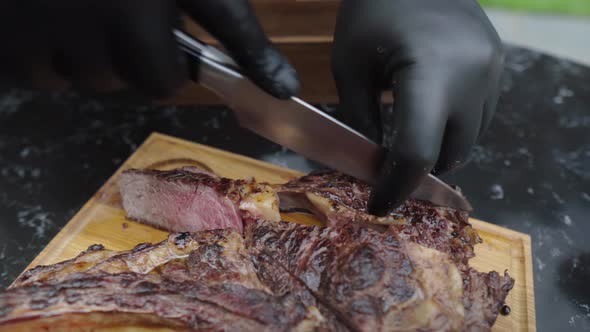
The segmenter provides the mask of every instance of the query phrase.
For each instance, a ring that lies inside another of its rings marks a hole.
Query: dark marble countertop
[[[534,277],[538,330],[545,331],[590,329],[590,68],[528,50],[510,47],[503,90],[497,114],[490,129],[474,151],[472,162],[461,171],[446,177],[447,181],[459,185],[467,195],[475,208],[474,217],[530,234],[533,242]],[[155,106],[131,96],[98,97],[17,90],[5,86],[0,88],[0,285],[5,288],[150,133],[157,131],[307,172],[318,166],[238,127],[232,113],[223,107],[173,107]],[[324,106],[326,110],[333,111],[333,107]]]

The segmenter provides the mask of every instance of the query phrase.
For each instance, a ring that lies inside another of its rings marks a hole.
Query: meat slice
[[[459,270],[446,254],[403,239],[393,232],[381,232],[354,222],[329,228],[311,227],[291,223],[249,220],[246,225],[244,237],[232,229],[173,234],[165,241],[155,245],[141,244],[129,251],[113,252],[94,245],[76,258],[50,266],[43,266],[28,271],[8,290],[0,294],[0,331],[61,329],[88,330],[116,327],[163,327],[181,330],[217,330],[304,331],[319,330],[342,331],[375,331],[420,330],[424,331],[489,330],[497,314],[488,309],[503,301],[506,284],[498,274],[480,274],[473,270],[465,289]],[[465,302],[464,291],[470,292],[470,303]]]
[[[129,319],[132,327],[154,326],[167,327],[184,327],[185,331],[190,328],[226,330],[237,329],[264,329],[264,325],[253,319],[248,319],[205,301],[200,300],[197,291],[192,288],[190,284],[176,283],[168,280],[160,281],[154,277],[127,273],[98,275],[74,274],[69,278],[58,283],[45,282],[39,285],[25,286],[8,290],[0,295],[1,310],[0,315],[0,331],[12,331],[71,330],[75,331],[122,327],[129,327]],[[69,320],[71,316],[86,317],[89,313],[94,319],[81,318],[81,322]],[[225,321],[224,326],[217,325],[218,321]]]
[[[470,258],[474,257],[474,245],[483,242],[468,221],[468,214],[451,208],[435,206],[431,203],[409,199],[400,207],[392,211],[386,217],[376,217],[367,213],[367,204],[371,189],[366,183],[336,171],[322,170],[307,175],[276,187],[280,198],[281,211],[305,210],[314,214],[332,227],[353,222],[372,224],[374,228],[392,233],[402,239],[448,254],[459,270],[463,279],[464,291],[463,299],[466,318],[466,330],[480,331],[490,329],[495,321],[507,295],[514,285],[514,280],[506,273],[502,277],[496,272],[480,273],[469,267],[468,263]]]
[[[318,171],[273,188],[279,193],[281,209],[286,211],[303,210],[313,213],[333,228],[353,222],[368,224],[375,229],[391,233],[401,240],[410,241],[446,254],[455,264],[462,275],[464,287],[464,306],[468,320],[490,327],[493,323],[514,281],[506,273],[503,277],[496,273],[480,273],[469,267],[468,262],[474,255],[474,245],[482,241],[469,223],[467,213],[446,207],[439,207],[423,201],[410,200],[384,217],[379,218],[371,215],[366,211],[370,188],[366,183],[334,171]],[[241,231],[242,220],[265,219],[278,220],[274,190],[265,184],[260,191],[250,189],[260,187],[252,181],[223,179],[194,169],[182,169],[171,171],[128,171],[120,178],[126,212],[132,217],[171,230],[190,231],[195,225],[199,229],[232,227]],[[207,208],[193,208],[191,204],[178,204],[185,201],[186,191],[193,200],[202,199],[194,193],[203,192],[216,203],[208,206],[216,206],[215,211],[230,211],[221,215],[213,213],[213,217]],[[151,211],[162,211],[156,202],[171,202],[167,207],[174,207],[155,217]],[[211,223],[206,222],[212,217],[225,220]],[[149,199],[141,198],[144,192],[151,192]],[[478,285],[477,289],[468,285]],[[137,181],[138,177],[145,180]]]
[[[242,220],[251,218],[277,221],[280,220],[277,197],[273,189],[268,185],[257,183],[253,180],[234,180],[218,177],[210,173],[190,167],[168,171],[131,169],[122,172],[119,183],[124,208],[129,218],[163,229],[174,232],[193,232],[203,230],[222,229],[229,228],[241,232],[243,228]]]
[[[306,210],[313,213],[329,225],[335,225],[352,221],[389,226],[398,232],[401,238],[410,240],[449,254],[453,260],[459,263],[466,264],[469,258],[474,256],[473,246],[482,241],[468,222],[468,213],[445,207],[438,207],[426,202],[409,199],[400,207],[392,211],[386,217],[377,217],[367,213],[367,204],[370,193],[370,186],[365,183],[350,176],[331,170],[320,170],[276,187],[279,194],[281,211]]]
[[[412,200],[382,219],[365,212],[370,189],[366,184],[336,172],[317,172],[280,186],[258,184],[253,180],[229,180],[192,168],[171,171],[131,170],[122,173],[120,184],[124,207],[131,218],[169,230],[189,230],[193,233],[175,233],[159,244],[141,244],[129,251],[115,252],[96,244],[72,260],[48,266],[41,266],[24,273],[10,289],[0,294],[0,331],[58,329],[89,330],[116,327],[164,327],[178,330],[343,331],[388,331],[392,330],[451,331],[489,331],[513,283],[508,275],[478,272],[468,266],[475,244],[482,241],[469,224],[467,213]],[[281,208],[312,211],[332,227],[311,227],[279,221],[276,189],[280,192]]]
[[[277,267],[286,271],[304,285],[318,301],[331,310],[350,330],[363,331],[452,331],[461,329],[464,322],[464,309],[462,301],[462,281],[458,270],[443,253],[401,240],[392,234],[378,232],[357,223],[351,223],[332,228],[309,227],[283,222],[279,223],[259,222],[247,227],[245,235],[247,245],[255,257],[263,255]]]
[[[213,330],[308,331],[312,330],[359,331],[420,329],[436,331],[455,330],[463,326],[463,315],[461,279],[445,254],[397,239],[393,234],[380,233],[356,223],[332,229],[264,221],[249,221],[245,239],[234,230],[222,230],[175,234],[157,245],[142,244],[130,251],[114,253],[96,245],[72,260],[32,270],[19,279],[12,288],[0,294],[0,331],[54,329],[96,329],[126,326],[139,327],[150,326],[198,330]]]
[[[8,290],[0,294],[0,331],[29,330],[90,330],[117,327],[164,327],[182,330],[212,330],[221,331],[254,330],[266,331],[311,330],[324,326],[326,321],[317,308],[304,304],[301,299],[290,294],[278,297],[260,281],[239,233],[231,230],[218,230],[193,233],[172,234],[167,240],[155,245],[143,244],[130,251],[95,255],[105,249],[95,246],[74,259],[51,266],[40,267],[30,271],[21,278]]]

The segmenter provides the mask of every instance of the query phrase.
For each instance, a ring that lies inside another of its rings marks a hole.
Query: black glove
[[[455,168],[465,162],[473,145],[492,119],[499,95],[499,82],[503,66],[504,52],[500,38],[479,4],[474,0],[343,0],[337,20],[333,53],[333,70],[343,111],[349,124],[362,131],[377,124],[379,131],[373,136],[389,150],[380,177],[372,192],[368,207],[371,213],[382,215],[402,203],[417,187],[429,172],[442,173]],[[380,113],[380,100],[382,89],[393,89],[394,100],[393,114]]]
[[[296,93],[299,83],[296,73],[284,56],[273,47],[263,32],[247,0],[126,0],[122,1],[100,0],[81,1],[77,0],[5,0],[0,3],[0,38],[3,42],[0,58],[0,74],[5,73],[29,77],[42,68],[52,68],[68,80],[92,88],[102,78],[112,73],[120,80],[130,83],[149,95],[159,97],[171,95],[188,76],[185,59],[179,50],[172,35],[172,29],[180,26],[180,11],[187,14],[219,40],[253,81],[276,97],[286,98]]]

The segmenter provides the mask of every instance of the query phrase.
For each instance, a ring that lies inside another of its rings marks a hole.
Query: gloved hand
[[[452,170],[466,161],[473,145],[489,124],[497,104],[500,78],[503,67],[504,53],[500,38],[484,12],[476,0],[342,0],[335,31],[332,68],[346,122],[362,131],[376,124],[379,131],[374,137],[388,149],[379,180],[373,189],[369,204],[369,212],[381,215],[402,203],[431,171],[437,174]],[[380,109],[380,98],[383,89],[392,89],[394,99],[393,114],[381,114]]]
[[[131,84],[149,95],[157,97],[169,96],[189,76],[184,56],[178,48],[172,34],[172,29],[179,26],[181,10],[187,14],[220,41],[253,81],[276,97],[286,98],[297,93],[299,82],[296,73],[285,57],[272,46],[262,30],[247,0],[126,0],[122,1],[96,0],[83,1],[73,0],[44,1],[40,0],[5,0],[0,3],[0,39],[4,42],[0,58],[0,71],[20,78],[29,77],[41,68],[52,68],[68,80],[87,87],[101,84],[103,78],[112,72],[120,80]]]

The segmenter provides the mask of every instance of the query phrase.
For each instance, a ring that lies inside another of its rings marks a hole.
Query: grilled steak
[[[449,208],[435,206],[430,203],[409,199],[400,207],[392,211],[386,217],[377,217],[367,213],[367,204],[371,188],[365,183],[347,175],[332,170],[323,170],[314,172],[277,187],[282,210],[306,210],[313,213],[329,225],[337,225],[353,221],[388,226],[387,232],[396,234],[400,238],[448,254],[461,273],[464,285],[464,304],[466,311],[466,324],[469,330],[484,330],[492,326],[507,295],[514,285],[514,280],[506,273],[502,277],[496,272],[480,273],[469,267],[468,262],[474,255],[474,244],[481,243],[481,239],[468,222],[468,213]]]
[[[396,232],[400,237],[446,253],[459,265],[466,266],[468,260],[474,256],[474,245],[481,242],[480,238],[468,222],[468,216],[466,212],[444,207],[433,206],[431,203],[409,199],[403,205],[392,211],[386,217],[377,217],[367,213],[367,204],[371,188],[365,183],[347,175],[334,171],[326,171],[317,171],[277,187],[280,199],[281,210],[285,211],[296,210],[306,210],[313,213],[329,225],[333,225],[354,221],[386,226],[390,227],[390,231]]]
[[[201,230],[221,229],[230,228],[241,232],[243,228],[242,220],[250,218],[279,221],[280,217],[278,210],[277,196],[270,186],[257,183],[252,180],[233,180],[218,177],[212,174],[193,167],[188,167],[171,171],[145,170],[130,169],[122,173],[119,183],[123,204],[129,218],[163,229],[175,232],[193,232]]]
[[[254,258],[263,256],[277,268],[283,270],[303,283],[310,292],[350,329],[356,331],[444,331],[459,330],[464,325],[464,308],[462,302],[462,281],[458,271],[445,254],[408,242],[402,241],[393,234],[382,233],[368,228],[363,225],[351,223],[332,228],[306,227],[291,223],[260,222],[248,228],[245,235],[247,244]]]
[[[168,240],[156,245],[143,244],[128,252],[113,253],[95,245],[74,259],[50,266],[36,268],[27,272],[11,288],[0,295],[0,330],[13,330],[27,327],[34,330],[43,326],[65,328],[80,327],[59,316],[71,317],[90,314],[94,317],[90,326],[101,327],[122,324],[129,318],[139,326],[146,324],[194,329],[235,330],[310,330],[314,329],[368,331],[400,329],[422,329],[426,331],[455,330],[463,326],[462,283],[458,272],[446,255],[355,224],[329,229],[279,222],[256,221],[248,224],[246,239],[232,229],[170,235]]]
[[[466,213],[411,200],[385,217],[378,218],[365,212],[370,188],[362,182],[333,171],[316,172],[282,185],[274,187],[249,180],[229,180],[190,167],[171,171],[129,170],[122,174],[120,184],[124,207],[129,217],[167,230],[193,232],[172,234],[167,241],[155,245],[143,244],[128,252],[112,252],[96,244],[72,260],[49,266],[41,266],[24,273],[10,289],[0,294],[0,331],[20,328],[35,331],[45,327],[91,329],[95,327],[138,326],[167,327],[180,330],[284,330],[385,331],[392,330],[451,331],[489,331],[514,281],[506,274],[478,272],[468,266],[475,244],[482,241],[469,224]],[[310,227],[279,221],[277,191],[282,209],[313,212],[331,227]]]
[[[287,330],[308,330],[325,326],[325,320],[316,307],[304,305],[295,294],[275,295],[259,278],[240,234],[232,230],[217,230],[194,233],[171,234],[167,241],[155,245],[143,244],[128,252],[111,252],[95,245],[74,259],[50,266],[43,266],[30,270],[17,280],[12,287],[0,295],[0,331],[12,331],[27,328],[31,331],[38,331],[44,326],[54,329],[74,329],[89,326],[58,317],[75,317],[91,314],[90,328],[117,326],[127,326],[126,318],[138,326],[159,326],[184,329],[229,331],[236,330],[282,331]]]

